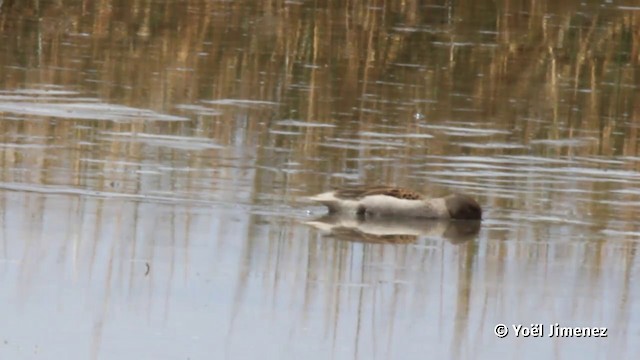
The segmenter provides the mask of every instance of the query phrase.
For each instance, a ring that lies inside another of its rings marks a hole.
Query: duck
[[[354,215],[359,217],[372,218],[410,218],[433,219],[476,220],[482,220],[482,208],[475,199],[468,195],[457,193],[437,198],[430,198],[418,192],[400,187],[381,185],[371,186],[353,185],[312,196],[309,200],[325,205],[328,209],[330,214]]]

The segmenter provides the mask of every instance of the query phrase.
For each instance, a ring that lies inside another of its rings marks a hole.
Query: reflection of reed
[[[82,342],[94,359],[101,357],[104,330],[117,323],[121,314],[130,312],[154,322],[166,322],[176,287],[181,287],[189,271],[191,259],[189,255],[191,244],[188,237],[176,234],[190,234],[190,215],[172,212],[171,207],[116,200],[105,200],[65,194],[55,195],[34,194],[4,191],[2,208],[3,224],[1,259],[17,260],[20,276],[14,279],[6,269],[1,273],[7,280],[7,290],[18,295],[6,307],[23,307],[27,313],[35,311],[34,317],[45,309],[49,314],[41,321],[58,323],[58,317],[63,316],[56,329],[62,333],[75,333],[79,330],[68,326],[80,326]],[[182,279],[176,280],[178,274],[184,275]],[[77,351],[84,351],[84,347],[78,347]],[[145,263],[153,264],[147,269]]]
[[[105,323],[118,320],[118,310],[129,315],[142,312],[153,325],[172,317],[177,295],[195,278],[192,266],[224,278],[214,287],[198,282],[217,303],[216,316],[234,310],[227,338],[241,338],[253,328],[242,321],[267,303],[273,315],[263,322],[287,328],[290,341],[306,326],[339,345],[346,336],[357,345],[367,343],[383,353],[413,349],[419,342],[400,337],[413,330],[427,337],[451,340],[451,347],[477,347],[491,336],[481,331],[509,305],[515,314],[559,314],[599,321],[613,313],[620,336],[633,332],[636,257],[638,142],[638,12],[575,1],[460,1],[452,2],[407,0],[402,2],[360,1],[302,4],[247,1],[143,2],[125,6],[107,0],[80,7],[74,2],[4,2],[0,7],[2,90],[0,101],[13,103],[18,95],[28,99],[20,104],[71,102],[87,97],[107,103],[182,115],[187,121],[67,119],[63,116],[38,116],[15,112],[0,112],[0,177],[3,184],[28,184],[40,189],[67,188],[66,195],[3,193],[3,249],[5,258],[19,259],[18,294],[25,303],[36,298],[50,281],[61,281],[58,303],[73,304],[90,292],[87,308],[93,319],[97,355]],[[309,240],[306,228],[271,223],[243,214],[255,207],[286,203],[299,192],[309,193],[351,179],[420,185],[430,178],[432,187],[451,184],[485,196],[497,218],[485,238],[456,247],[428,239],[396,246]],[[157,135],[212,139],[213,146],[186,149],[148,138]],[[197,199],[213,205],[216,216],[187,207],[180,199]],[[19,93],[42,84],[53,84],[45,90],[78,91],[71,95]],[[132,195],[104,200],[71,194],[80,191]],[[564,308],[557,309],[552,295],[560,290]],[[203,248],[215,241],[214,262]],[[369,351],[366,346],[355,346],[361,355]],[[437,318],[437,332],[427,322]],[[152,264],[147,278],[144,260]]]
[[[428,155],[458,153],[480,156],[536,152],[541,155],[637,155],[637,117],[635,72],[638,55],[635,27],[639,13],[601,8],[585,8],[578,0],[561,3],[504,1],[498,5],[464,0],[444,6],[434,1],[379,2],[374,8],[368,1],[304,6],[241,1],[230,3],[194,3],[185,8],[172,3],[161,7],[149,3],[112,12],[112,2],[97,3],[95,11],[87,14],[71,6],[45,3],[39,13],[46,31],[32,32],[27,24],[34,11],[26,5],[4,4],[0,22],[20,35],[7,38],[7,50],[0,53],[0,64],[9,71],[2,88],[23,88],[24,83],[91,84],[80,93],[96,93],[105,101],[168,113],[177,105],[199,104],[202,100],[234,99],[271,101],[279,106],[203,105],[210,110],[224,110],[218,116],[180,110],[193,121],[157,123],[71,120],[48,126],[35,119],[33,123],[1,122],[0,129],[7,142],[16,131],[30,139],[40,135],[48,147],[50,169],[65,157],[81,170],[80,158],[109,159],[105,167],[120,159],[138,158],[149,148],[140,143],[99,141],[101,131],[209,136],[226,149],[204,150],[184,162],[190,167],[219,169],[218,179],[240,180],[232,173],[238,166],[258,169],[258,193],[273,186],[298,191],[302,183],[317,190],[338,179],[316,177],[317,171],[344,177],[375,178],[380,181],[420,183],[414,173]],[[507,130],[469,142],[528,145],[532,140],[592,139],[578,146],[565,145],[486,149],[457,147],[458,137],[421,126],[421,118],[432,124],[458,120],[477,127]],[[375,133],[395,135],[395,139],[380,146],[331,147],[329,139],[359,139],[367,146],[379,141]],[[39,66],[23,76],[22,49],[37,49],[41,42],[46,48],[37,54]],[[277,126],[274,121],[291,117],[305,122],[335,125],[330,127]],[[159,158],[181,158],[182,151],[176,149],[156,153]],[[294,164],[286,176],[271,174],[280,171],[284,164]],[[137,45],[125,48],[115,45],[129,40]],[[68,37],[68,33],[88,34],[92,37]],[[75,60],[89,57],[92,62],[84,65]],[[25,153],[43,157],[33,148]],[[149,19],[163,19],[161,27]],[[401,137],[415,134],[434,137]],[[64,18],[55,15],[64,8]],[[627,166],[639,169],[637,162]]]
[[[106,29],[114,3],[99,3],[93,22],[67,6],[66,21],[56,23],[45,14],[60,11],[55,5],[42,10],[47,31],[42,33],[50,49],[41,55],[44,65],[31,82],[48,82],[56,74],[52,66],[79,71],[65,71],[60,83],[78,84],[85,74],[75,60],[84,56],[84,46],[70,49],[59,44],[70,40],[65,33],[91,33],[94,37],[95,65],[104,81],[95,83],[96,91],[113,101],[160,110],[166,105],[198,102],[203,99],[233,98],[273,100],[283,104],[282,115],[315,121],[337,120],[341,130],[369,129],[383,115],[412,133],[418,129],[409,119],[416,107],[430,119],[466,120],[469,116],[458,112],[471,102],[477,121],[503,122],[504,128],[511,128],[514,120],[552,115],[554,128],[527,122],[520,139],[564,137],[591,130],[600,133],[601,128],[597,121],[603,114],[610,118],[604,126],[602,149],[589,148],[582,151],[612,153],[615,144],[607,142],[618,126],[612,121],[616,114],[633,113],[635,100],[633,66],[624,67],[613,60],[622,60],[631,66],[637,61],[636,41],[626,42],[625,35],[638,36],[632,29],[639,15],[635,12],[589,9],[595,14],[588,18],[575,12],[576,7],[584,10],[579,1],[571,1],[552,9],[537,2],[526,4],[508,1],[495,8],[469,1],[457,2],[449,8],[412,0],[401,4],[379,3],[379,9],[372,9],[370,2],[358,1],[347,7],[339,3],[316,9],[242,1],[222,4],[203,2],[185,9],[176,5],[123,8],[118,23],[132,24],[131,29]],[[309,129],[306,141],[295,144],[306,158],[323,150],[317,146],[322,135],[333,131]],[[3,24],[20,24],[29,20],[31,9],[7,5],[0,17]],[[215,132],[213,123],[203,124],[213,137],[223,137],[235,125],[230,118]],[[122,49],[109,43],[143,36],[145,41],[137,47]],[[150,27],[149,17],[166,19],[165,27],[177,30],[169,33]],[[25,47],[23,42],[36,41],[33,33],[25,33],[20,42],[7,45]],[[440,107],[414,105],[417,99],[437,100]],[[14,64],[16,51],[5,51],[3,64]],[[404,90],[379,84],[387,79],[405,85]],[[435,141],[430,151],[446,150],[446,141]],[[117,93],[109,84],[114,83],[131,90]],[[513,105],[508,99],[528,99],[531,103]],[[477,24],[478,10],[487,21],[484,27]],[[20,84],[5,83],[5,89]],[[546,87],[530,85],[546,83]],[[554,10],[554,17],[545,16]]]
[[[6,292],[18,289],[18,298],[4,304],[6,308],[23,307],[27,312],[40,304],[39,298],[45,296],[51,304],[66,304],[59,312],[69,323],[84,323],[89,317],[93,332],[78,338],[91,344],[94,358],[105,351],[104,341],[112,341],[113,331],[138,322],[164,330],[194,311],[214,319],[203,326],[212,333],[213,347],[234,356],[250,337],[255,343],[277,341],[281,344],[307,343],[309,337],[339,353],[345,346],[365,359],[374,354],[387,354],[394,358],[419,351],[425,342],[439,353],[464,355],[492,335],[476,329],[488,327],[500,317],[542,317],[530,321],[580,321],[611,327],[624,339],[635,333],[630,322],[636,309],[629,297],[637,291],[631,280],[637,260],[634,242],[606,241],[591,245],[573,239],[563,240],[562,233],[580,237],[592,231],[583,225],[517,226],[515,222],[503,230],[490,222],[481,239],[453,246],[440,238],[422,237],[415,243],[387,245],[331,241],[310,236],[309,227],[297,226],[293,220],[249,215],[239,211],[90,198],[68,195],[27,194],[5,191],[2,212],[3,236],[1,257],[9,263],[16,258],[20,276],[14,279],[4,266],[0,272]],[[557,310],[558,301],[572,311]],[[203,309],[192,307],[202,302],[209,305]],[[256,325],[273,331],[256,331]],[[448,232],[436,226],[438,235]],[[190,326],[201,326],[194,318]],[[148,275],[145,261],[151,265]],[[622,269],[611,264],[625,264]]]

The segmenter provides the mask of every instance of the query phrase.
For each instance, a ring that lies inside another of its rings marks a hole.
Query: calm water
[[[311,2],[197,1],[101,2],[0,0],[0,324],[1,359],[494,359],[498,357],[532,359],[634,359],[640,351],[640,261],[638,257],[640,202],[640,90],[640,6],[632,2],[593,1],[350,1],[348,5]],[[485,209],[483,224],[417,223],[352,224],[338,219],[318,220],[326,210],[305,200],[307,195],[349,183],[396,184],[437,196],[460,191],[476,197]],[[567,327],[607,327],[607,338],[548,338],[552,323]],[[544,338],[517,338],[511,325],[544,324]],[[511,332],[503,339],[493,334],[496,324],[506,324]]]

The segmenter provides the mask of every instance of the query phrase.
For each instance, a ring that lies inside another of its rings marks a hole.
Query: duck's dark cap
[[[471,220],[480,220],[482,217],[482,209],[475,199],[469,196],[462,194],[454,194],[446,197],[445,202],[448,211],[452,219]]]

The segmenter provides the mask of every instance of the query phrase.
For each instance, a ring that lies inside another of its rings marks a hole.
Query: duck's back
[[[338,213],[379,217],[439,218],[445,218],[449,217],[442,199],[435,199],[425,200],[423,195],[408,189],[386,186],[351,186],[332,191],[319,194],[310,198],[310,200],[318,202],[328,207],[330,213]]]

